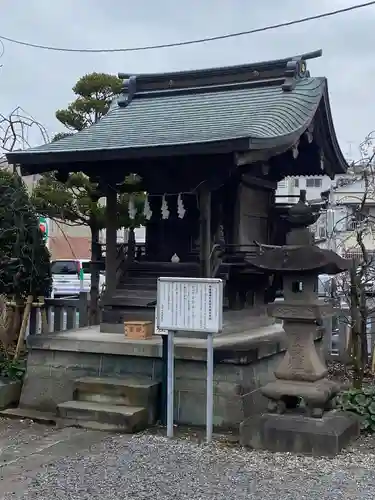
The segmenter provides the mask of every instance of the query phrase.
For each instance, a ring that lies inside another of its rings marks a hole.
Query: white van
[[[91,279],[89,266],[91,262],[87,259],[60,259],[58,260],[51,261],[51,271],[53,283],[52,286],[52,297],[76,296],[82,291],[90,293]],[[99,293],[101,293],[104,288],[105,282],[105,276],[104,272],[101,272],[99,282]]]

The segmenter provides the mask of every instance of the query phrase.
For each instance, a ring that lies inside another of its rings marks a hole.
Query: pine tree
[[[43,175],[35,188],[32,199],[34,205],[39,213],[60,223],[67,223],[71,225],[84,225],[89,227],[91,232],[91,259],[90,324],[96,324],[98,320],[99,268],[95,263],[100,259],[99,232],[105,227],[105,208],[99,199],[106,194],[101,192],[97,183],[91,181],[88,176],[81,172],[71,173],[52,172]],[[52,141],[59,140],[78,132],[96,123],[108,112],[113,98],[121,92],[122,80],[115,76],[103,73],[91,73],[80,78],[72,89],[76,97],[66,109],[60,109],[56,111],[56,117],[69,131],[56,134]],[[131,176],[124,180],[124,192],[118,196],[118,228],[125,227],[136,227],[142,224],[143,217],[138,216],[136,220],[130,220],[128,214],[129,191],[137,191]],[[135,201],[137,205],[141,204],[144,197],[143,193],[137,193]]]

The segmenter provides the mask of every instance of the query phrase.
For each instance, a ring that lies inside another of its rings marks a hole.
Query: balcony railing
[[[363,223],[357,220],[347,220],[345,226],[346,231],[355,231],[359,229]]]

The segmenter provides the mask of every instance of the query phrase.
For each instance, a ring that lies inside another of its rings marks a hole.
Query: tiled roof
[[[239,66],[165,74],[133,76],[120,75],[125,78],[123,92],[118,101],[112,104],[109,113],[96,124],[73,135],[52,143],[23,151],[13,152],[7,155],[9,162],[24,165],[24,172],[39,171],[37,166],[45,164],[47,170],[55,167],[56,163],[93,162],[107,160],[123,160],[131,158],[193,154],[240,152],[257,149],[284,151],[296,143],[318,114],[318,134],[326,144],[323,148],[330,163],[340,165],[336,170],[345,171],[346,166],[338,147],[331,116],[326,79],[322,77],[311,77],[306,68],[306,59],[322,55],[318,52],[287,59]]]
[[[269,141],[295,140],[309,124],[315,113],[323,94],[325,86],[325,78],[310,78],[299,81],[292,92],[284,92],[280,85],[254,87],[250,86],[240,88],[236,85],[224,91],[213,88],[197,93],[166,91],[154,97],[151,92],[148,96],[136,96],[127,107],[113,106],[109,113],[98,123],[74,135],[40,147],[27,150],[26,154],[34,152],[69,152],[110,149],[147,148],[162,146],[182,145],[245,138],[249,139],[251,148],[260,148],[268,146]]]

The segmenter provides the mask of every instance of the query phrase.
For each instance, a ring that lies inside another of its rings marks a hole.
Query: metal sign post
[[[213,347],[213,334],[222,332],[223,292],[223,283],[221,279],[205,278],[184,278],[162,277],[158,279],[156,315],[155,313],[156,326],[155,333],[164,334],[168,331],[167,374],[167,437],[173,437],[174,391],[174,334],[178,331],[207,333],[207,389],[206,412],[206,439],[208,443],[212,440],[213,422],[213,376],[214,372]]]
[[[212,438],[213,426],[213,385],[214,365],[213,338],[213,334],[208,332],[207,341],[207,373],[206,375],[207,379],[206,396],[206,439],[207,443],[211,442]]]
[[[168,345],[167,378],[167,437],[173,437],[174,411],[174,331],[168,331]]]
[[[161,386],[161,390],[160,421],[163,426],[167,425],[168,401],[168,363],[169,355],[168,330],[162,330],[157,327],[158,322],[157,309],[156,305],[157,301],[151,305],[155,305],[154,331],[154,335],[161,335],[162,341],[162,369]]]

